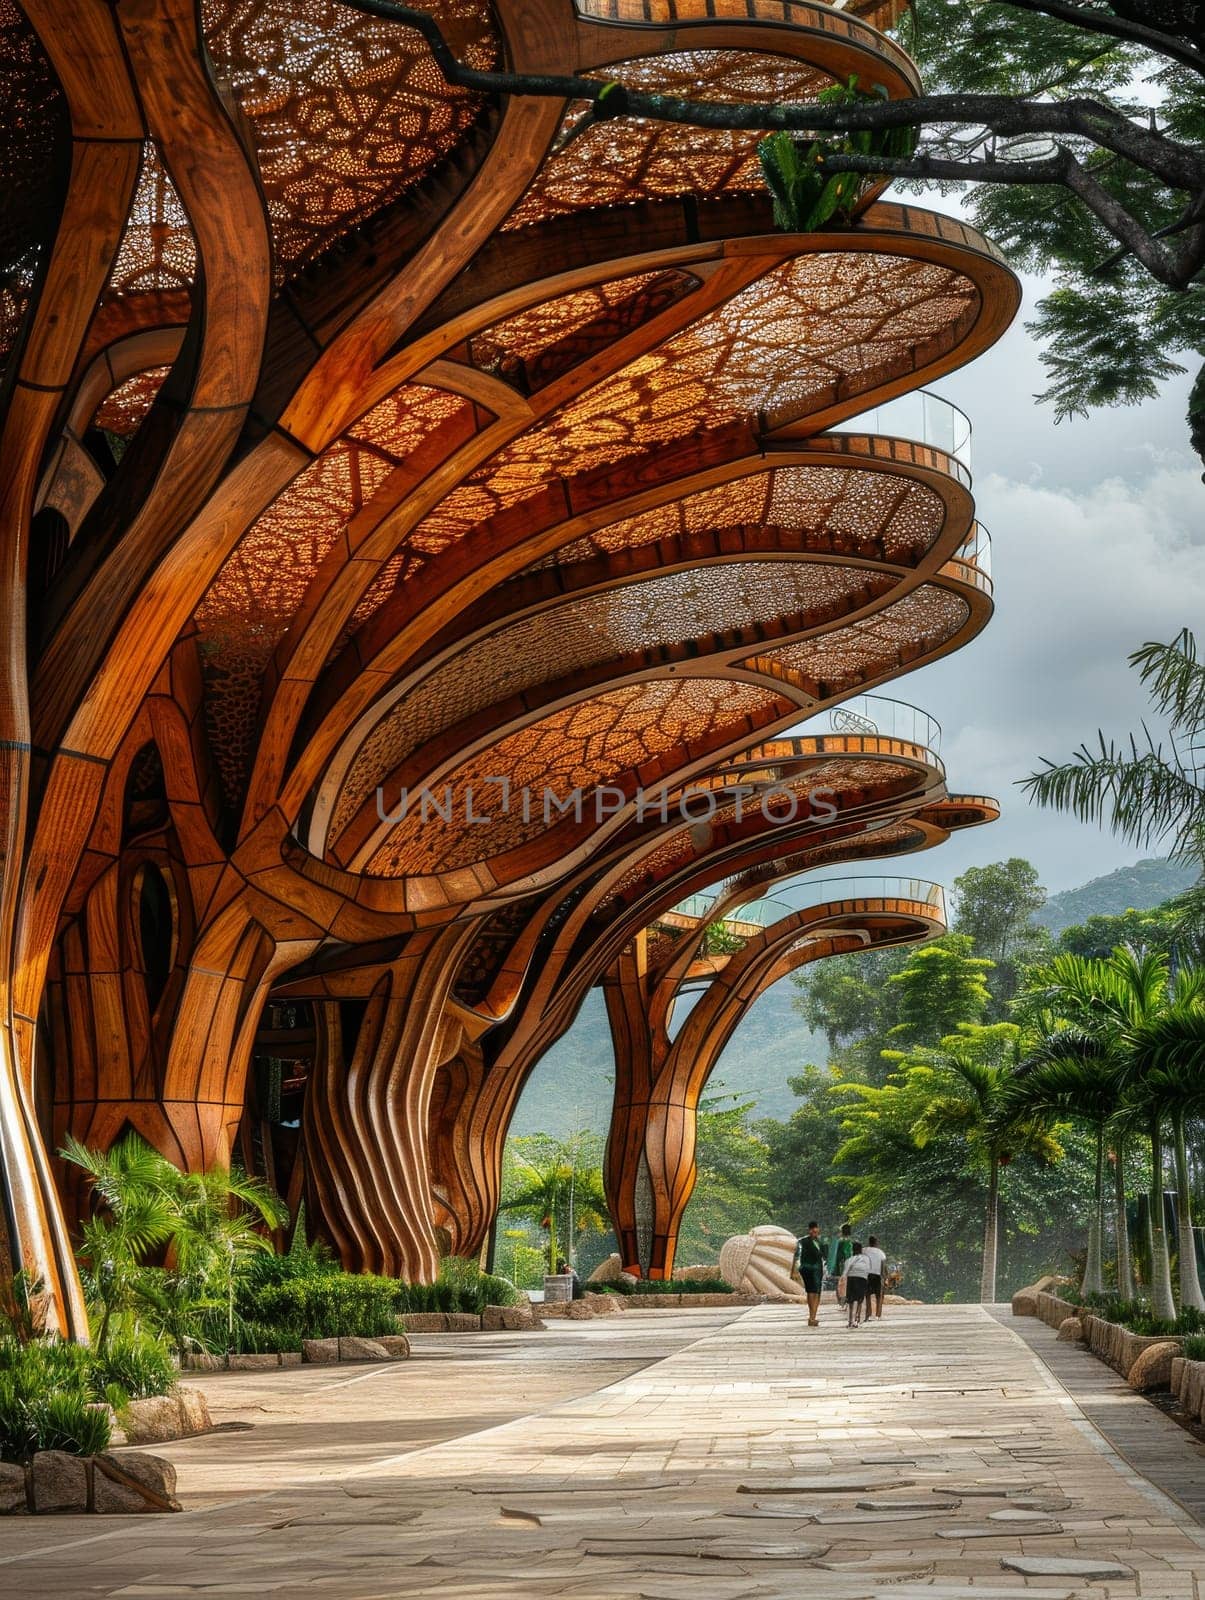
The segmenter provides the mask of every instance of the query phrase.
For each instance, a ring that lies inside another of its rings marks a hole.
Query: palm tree
[[[1099,1039],[1079,1028],[1063,1027],[1053,1030],[1021,1064],[1013,1082],[1012,1095],[1018,1112],[1067,1116],[1087,1122],[1093,1130],[1095,1150],[1093,1207],[1091,1215],[1083,1287],[1084,1294],[1104,1291],[1102,1244],[1104,1229],[1104,1180],[1106,1132],[1122,1101],[1118,1066]],[[1124,1229],[1124,1214],[1119,1225],[1119,1259]],[[1119,1260],[1119,1285],[1122,1276]]]
[[[1175,1126],[1176,1114],[1165,1095],[1145,1083],[1152,1066],[1149,1029],[1163,1017],[1190,1014],[1200,1008],[1205,976],[1196,968],[1180,968],[1173,979],[1169,957],[1151,950],[1140,955],[1120,946],[1104,961],[1066,954],[1056,957],[1034,983],[1049,1011],[1065,1019],[1068,1027],[1085,1036],[1081,1055],[1096,1051],[1100,1060],[1108,1063],[1119,1098],[1117,1107],[1118,1165],[1123,1168],[1125,1131],[1142,1124],[1151,1144],[1152,1172],[1150,1193],[1151,1303],[1157,1317],[1176,1317],[1164,1216],[1163,1168],[1164,1162],[1163,1123],[1170,1116]],[[1118,1209],[1119,1247],[1124,1221],[1124,1179],[1123,1174]],[[1195,1279],[1195,1260],[1189,1272],[1189,1294]]]
[[[1127,658],[1149,691],[1153,710],[1168,723],[1168,745],[1156,740],[1144,726],[1141,740],[1132,733],[1126,743],[1115,743],[1098,730],[1096,748],[1083,744],[1067,762],[1046,764],[1020,784],[1037,803],[1110,828],[1121,837],[1140,846],[1162,843],[1174,856],[1205,865],[1205,749],[1200,736],[1205,730],[1205,665],[1198,658],[1195,636],[1186,627],[1169,645],[1149,641]],[[1181,898],[1182,927],[1196,932],[1205,920],[1205,879]]]
[[[240,1271],[253,1256],[274,1251],[269,1230],[285,1226],[289,1212],[277,1195],[263,1183],[237,1171],[215,1167],[202,1174],[175,1173],[172,1247],[177,1269],[184,1275],[195,1274],[208,1293],[221,1298],[226,1307],[228,1340],[233,1341],[235,1290]]]
[[[1198,993],[1170,1005],[1163,1014],[1135,1032],[1135,1044],[1149,1065],[1135,1089],[1136,1107],[1156,1119],[1165,1118],[1171,1123],[1178,1205],[1178,1259],[1181,1305],[1205,1311],[1196,1255],[1186,1131],[1187,1119],[1205,1113],[1205,1008]]]
[[[530,1156],[516,1153],[512,1181],[503,1197],[501,1209],[530,1217],[548,1231],[549,1269],[554,1272],[559,1258],[558,1229],[563,1220],[569,1235],[569,1250],[572,1257],[574,1236],[588,1228],[605,1231],[608,1214],[601,1167],[581,1162],[580,1139],[575,1136],[563,1142],[553,1142]]]
[[[931,1093],[912,1129],[916,1145],[922,1149],[934,1136],[958,1134],[988,1163],[988,1182],[980,1288],[980,1303],[995,1302],[999,1222],[1000,1171],[1019,1153],[1033,1154],[1046,1161],[1058,1160],[1063,1150],[1049,1130],[1049,1118],[1040,1109],[1016,1107],[1011,1093],[1019,1056],[1019,1029],[1007,1024],[975,1030],[980,1036],[997,1035],[996,1044],[1005,1046],[993,1060],[954,1037],[943,1041],[941,1049],[924,1053],[933,1076]]]
[[[113,1317],[136,1307],[141,1267],[147,1256],[165,1246],[173,1233],[174,1214],[168,1174],[178,1175],[160,1154],[133,1132],[105,1152],[90,1150],[69,1135],[60,1155],[80,1168],[89,1176],[92,1213],[81,1225],[79,1252],[86,1290],[101,1313],[96,1345],[101,1352],[106,1348]]]
[[[89,1176],[94,1214],[82,1225],[80,1254],[94,1298],[103,1312],[96,1342],[104,1349],[113,1315],[157,1299],[143,1270],[149,1256],[166,1248],[171,1259],[176,1287],[186,1297],[211,1304],[216,1294],[226,1308],[228,1335],[233,1333],[235,1284],[239,1271],[254,1254],[273,1249],[271,1241],[259,1228],[283,1226],[288,1210],[270,1189],[246,1175],[215,1166],[204,1174],[183,1173],[133,1131],[106,1152],[91,1151],[69,1136],[60,1153]]]

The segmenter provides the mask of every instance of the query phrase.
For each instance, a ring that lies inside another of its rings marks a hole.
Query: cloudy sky
[[[1098,728],[1117,736],[1139,727],[1147,703],[1125,656],[1146,640],[1170,640],[1186,624],[1197,628],[1205,599],[1205,492],[1199,463],[1188,449],[1184,417],[1189,378],[1178,380],[1158,399],[1140,408],[1103,412],[1056,426],[1051,409],[1033,402],[1045,381],[1036,346],[1023,326],[1042,290],[1032,280],[1015,326],[989,354],[933,387],[968,412],[974,427],[972,460],[979,516],[992,533],[996,614],[981,637],[951,658],[902,678],[885,691],[923,706],[943,724],[943,753],[952,789],[993,794],[1005,804],[1001,822],[955,839],[915,867],[947,883],[964,867],[1019,854],[1032,859],[1051,893],[1148,854],[1074,820],[1031,807],[1014,783],[1047,757],[1062,759]]]

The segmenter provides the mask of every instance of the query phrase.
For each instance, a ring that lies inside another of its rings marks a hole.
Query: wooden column
[[[366,997],[358,998],[351,985],[315,1003],[319,1041],[304,1110],[307,1220],[312,1232],[328,1239],[346,1270],[379,1272],[417,1282],[432,1282],[438,1269],[440,1209],[432,1193],[428,1136],[432,1091],[438,1070],[462,1045],[462,1026],[445,1005],[468,930],[456,927],[433,934],[416,934],[403,954],[378,975]]]

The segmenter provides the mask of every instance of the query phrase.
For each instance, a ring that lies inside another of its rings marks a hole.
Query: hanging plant
[[[827,171],[827,162],[832,156],[841,154],[905,156],[913,152],[917,135],[915,129],[855,130],[837,139],[806,143],[785,130],[767,136],[756,147],[763,175],[772,198],[775,225],[789,232],[814,232],[834,219],[850,223],[868,180],[864,173]],[[816,97],[821,105],[848,104],[885,98],[881,90],[869,93],[859,89],[856,77],[851,77],[846,85],[834,85]]]

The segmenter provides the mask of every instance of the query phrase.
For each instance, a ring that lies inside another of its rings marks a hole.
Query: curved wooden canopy
[[[784,739],[801,717],[966,643],[992,609],[965,468],[931,443],[827,430],[970,360],[1001,334],[1017,306],[1016,282],[988,242],[955,220],[881,201],[882,182],[865,182],[851,222],[804,236],[775,231],[749,134],[620,121],[580,127],[578,109],[537,98],[488,99],[448,87],[416,32],[328,0],[1,0],[0,167],[12,201],[0,223],[0,619],[0,1128],[8,1248],[46,1280],[64,1329],[81,1329],[82,1308],[44,1144],[70,1128],[103,1145],[129,1124],[186,1165],[228,1158],[267,997],[336,971],[372,973],[372,1024],[305,1114],[316,1129],[355,1129],[353,1101],[410,1050],[421,1060],[407,1117],[426,1123],[432,1075],[456,1028],[505,1030],[531,1005],[533,1041],[573,1014],[582,980],[565,944],[610,917],[632,937],[652,920],[659,892],[780,857],[790,830],[716,809],[705,826],[648,817],[644,800],[725,791],[724,765],[775,770],[789,794],[831,771],[843,800],[826,836],[805,805],[797,838],[831,849],[937,795],[932,761],[882,741]],[[581,0],[434,0],[431,9],[464,60],[525,71],[590,72],[722,98],[807,98],[849,77],[893,97],[917,92],[916,68],[887,34],[897,0]],[[383,822],[376,794],[421,784],[462,801],[489,779],[619,795],[606,816]],[[384,1244],[345,1218],[344,1254],[429,1266],[431,1225],[423,1183],[385,1156],[374,1181]],[[343,1136],[330,1132],[328,1158],[354,1188]]]

